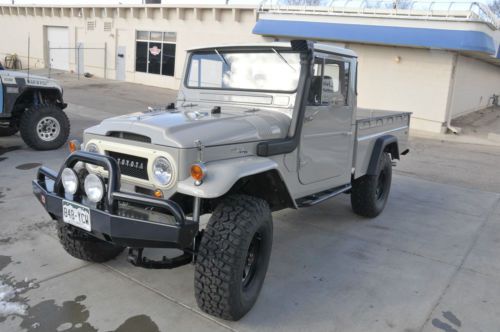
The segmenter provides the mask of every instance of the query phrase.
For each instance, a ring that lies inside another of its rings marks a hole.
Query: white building
[[[352,6],[342,0],[343,6],[315,7],[284,7],[268,5],[262,7],[237,5],[165,5],[45,6],[0,5],[0,60],[8,54],[17,53],[25,67],[28,61],[28,36],[30,36],[30,67],[47,67],[78,72],[89,72],[98,76],[176,89],[179,85],[184,63],[186,49],[209,44],[249,43],[268,40],[305,38],[331,42],[353,49],[359,56],[358,105],[362,107],[413,112],[412,127],[436,132],[443,131],[453,118],[489,106],[493,94],[500,94],[500,23],[485,6],[474,4],[464,8],[450,2],[446,6],[416,3],[407,9],[392,8],[392,3],[379,2],[377,8],[368,8],[362,5]]]

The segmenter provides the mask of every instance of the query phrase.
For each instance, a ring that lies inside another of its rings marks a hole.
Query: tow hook
[[[193,258],[193,254],[185,251],[184,250],[183,254],[172,258],[168,258],[165,256],[163,256],[162,260],[151,260],[143,256],[143,252],[144,248],[129,248],[128,258],[127,259],[132,265],[149,269],[170,269],[178,267],[184,265],[189,264]]]

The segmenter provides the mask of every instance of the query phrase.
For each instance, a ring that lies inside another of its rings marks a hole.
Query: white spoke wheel
[[[60,148],[66,141],[70,132],[70,125],[69,120],[65,113],[56,105],[40,105],[26,110],[22,115],[20,123],[20,132],[23,139],[27,145],[36,150],[50,150]]]
[[[41,119],[38,123],[36,127],[37,133],[40,139],[44,141],[48,141],[49,142],[55,140],[59,135],[61,130],[61,126],[58,120],[51,116],[49,116]]]

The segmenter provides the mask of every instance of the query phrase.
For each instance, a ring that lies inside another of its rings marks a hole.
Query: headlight
[[[87,143],[85,147],[85,151],[93,153],[100,154],[100,150],[98,146],[94,143]],[[87,169],[90,171],[97,171],[98,167],[98,166],[88,163],[86,163]]]
[[[86,145],[86,151],[88,152],[95,153],[99,154],[100,152],[99,148],[96,144],[92,143],[90,143]]]
[[[62,173],[61,177],[63,185],[65,192],[73,195],[77,192],[78,186],[78,179],[77,175],[73,169],[69,168],[65,168]]]
[[[89,200],[93,202],[98,202],[102,200],[104,193],[104,184],[101,178],[98,176],[94,174],[90,174],[85,178],[84,185],[85,192]]]
[[[153,165],[152,169],[154,178],[157,183],[163,186],[169,185],[173,178],[173,169],[171,163],[164,157],[157,157],[153,163]]]

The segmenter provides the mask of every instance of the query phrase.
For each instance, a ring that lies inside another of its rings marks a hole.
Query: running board
[[[343,186],[331,189],[318,193],[301,198],[297,199],[296,202],[299,207],[309,207],[317,204],[327,200],[340,194],[348,191],[352,188],[351,183]]]

